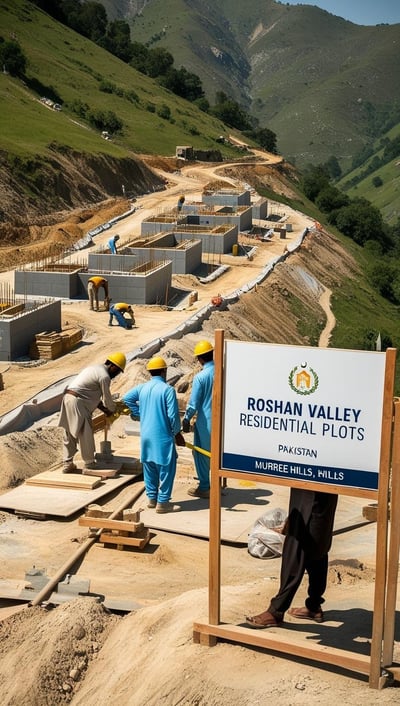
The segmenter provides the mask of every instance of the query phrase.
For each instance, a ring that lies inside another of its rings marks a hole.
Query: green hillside
[[[311,5],[291,6],[271,0],[250,0],[243,4],[234,0],[220,0],[212,5],[198,0],[151,0],[139,5],[120,0],[106,0],[105,5],[111,16],[117,12],[131,22],[131,37],[151,47],[163,46],[172,52],[178,66],[182,64],[200,76],[210,101],[214,101],[216,90],[229,91],[257,117],[262,127],[267,127],[277,133],[279,151],[289,160],[301,166],[309,162],[322,163],[333,154],[340,160],[343,169],[350,168],[352,157],[369,141],[370,116],[369,105],[377,109],[392,104],[400,94],[400,74],[397,70],[399,25],[358,26]]]
[[[400,217],[400,154],[381,166],[375,166],[380,164],[384,157],[384,148],[383,143],[400,137],[400,122],[374,144],[372,154],[358,167],[345,175],[338,184],[351,198],[362,197],[368,200],[381,211],[387,222],[394,225]],[[354,186],[350,185],[355,182]]]
[[[28,61],[25,82],[2,73],[0,79],[2,110],[0,116],[0,149],[12,155],[47,154],[50,145],[60,144],[76,150],[121,156],[131,152],[173,155],[177,144],[192,144],[198,149],[221,149],[214,139],[226,131],[226,127],[217,120],[203,113],[186,101],[163,89],[153,81],[76,33],[57,22],[25,0],[1,1],[0,16],[1,35],[6,39],[15,35]],[[122,131],[111,141],[101,140],[101,130],[95,130],[76,113],[80,104],[85,104],[93,111],[112,111],[122,123]],[[52,98],[62,105],[62,111],[54,112],[39,101],[42,96]],[[226,154],[235,155],[234,147],[222,146]],[[111,93],[101,89],[106,85]]]

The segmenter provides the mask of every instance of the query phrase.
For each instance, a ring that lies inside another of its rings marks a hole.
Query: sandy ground
[[[400,692],[393,684],[379,692],[369,689],[366,676],[325,665],[257,648],[219,641],[214,648],[193,643],[193,621],[208,621],[208,540],[156,529],[147,548],[141,552],[109,550],[96,543],[74,569],[78,576],[90,579],[91,593],[136,602],[141,608],[124,616],[109,612],[93,598],[84,597],[51,610],[35,607],[18,608],[13,602],[3,601],[0,611],[0,703],[15,706],[54,706],[60,704],[117,706],[219,706],[227,703],[237,706],[265,705],[275,698],[282,706],[297,704],[328,704],[334,699],[346,704],[400,703]],[[275,238],[272,243],[258,245],[253,260],[224,256],[231,269],[212,285],[200,285],[187,276],[174,284],[198,292],[198,302],[171,311],[161,307],[134,307],[138,327],[130,331],[107,327],[107,312],[89,313],[87,302],[62,303],[63,325],[81,324],[84,330],[84,344],[72,354],[36,367],[17,365],[3,366],[4,392],[0,393],[0,415],[9,411],[50,384],[94,361],[103,361],[111,349],[130,350],[172,330],[218,292],[225,296],[253,278],[271,257],[282,251],[285,244]],[[290,619],[276,633],[364,654],[369,654],[373,606],[375,553],[375,525],[362,520],[362,500],[340,498],[330,564],[325,624],[302,624]],[[52,577],[89,535],[75,516],[67,521],[23,519],[0,510],[1,579],[23,579],[26,571],[35,564]],[[222,548],[222,621],[241,625],[246,615],[262,611],[279,586],[280,558],[261,560],[251,557],[245,544],[225,544]],[[4,492],[28,476],[58,464],[61,458],[61,436],[54,416],[28,431],[0,438],[3,462],[0,474],[0,492]],[[153,194],[138,200],[139,211],[116,229],[123,239],[138,232],[143,215],[175,203],[181,190],[189,198],[200,199],[202,183],[210,180],[211,172],[197,167],[180,176],[165,194]],[[193,374],[192,349],[200,335],[192,334],[166,347],[166,356],[175,356],[184,374],[182,380],[190,381]],[[126,421],[122,417],[112,426],[110,438],[116,454],[138,457],[139,437],[126,434]],[[181,449],[179,455],[175,495],[183,494],[194,478],[190,450]],[[121,393],[145,376],[142,361],[132,361],[112,389]],[[260,516],[268,507],[285,506],[288,490],[269,487],[267,501],[263,490],[258,499]],[[319,299],[328,319],[319,344],[327,346],[333,321],[329,307],[330,290],[326,289]],[[102,503],[111,511],[132,494],[132,485]],[[294,238],[310,221],[299,214],[291,213]],[[296,604],[305,601],[306,583],[300,589]],[[394,660],[400,657],[397,639],[394,646]],[[187,392],[180,394],[180,405],[183,409]],[[10,273],[2,273],[2,280],[10,281]]]

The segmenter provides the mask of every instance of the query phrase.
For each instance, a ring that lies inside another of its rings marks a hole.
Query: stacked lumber
[[[39,359],[52,360],[57,358],[64,354],[69,352],[81,342],[82,338],[82,329],[78,328],[74,328],[61,332],[47,331],[36,334],[35,338],[32,342],[29,350],[29,354],[32,359]]]
[[[90,508],[90,505],[85,516],[79,518],[79,525],[88,527],[92,530],[102,530],[100,534],[99,541],[103,543],[104,547],[112,547],[122,550],[126,547],[132,548],[143,549],[149,541],[150,537],[149,531],[140,520],[140,512],[133,511],[130,509],[123,511],[120,518],[109,519],[112,512],[101,509],[97,506]]]
[[[62,342],[60,333],[52,332],[42,332],[35,335],[35,339],[31,344],[29,351],[30,358],[35,359],[39,359],[52,360],[57,358],[62,355]]]
[[[63,354],[71,351],[82,341],[82,337],[83,333],[81,328],[71,328],[65,330],[61,332],[62,348]]]

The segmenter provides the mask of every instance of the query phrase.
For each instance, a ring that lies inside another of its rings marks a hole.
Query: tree
[[[316,206],[322,211],[328,213],[336,209],[338,209],[348,204],[350,200],[348,196],[335,187],[329,184],[321,190],[315,200]]]
[[[71,12],[67,11],[68,3],[63,6],[66,13],[68,25],[81,34],[95,42],[99,42],[105,35],[107,26],[107,15],[104,6],[96,2],[86,2],[82,4],[78,3],[78,7],[73,1]]]
[[[217,92],[216,97],[216,104],[212,109],[211,113],[223,122],[232,128],[235,128],[242,131],[251,129],[252,126],[248,114],[241,108],[237,102],[227,97],[225,93],[221,92]]]
[[[364,245],[367,240],[375,240],[382,243],[386,250],[390,244],[390,239],[386,231],[380,211],[365,199],[360,198],[352,200],[349,204],[338,210],[336,217],[336,224],[340,231],[351,238],[360,245]]]
[[[383,182],[380,176],[376,175],[378,176],[373,177],[372,182],[373,186],[376,188],[377,188],[383,185]]]
[[[189,72],[183,67],[179,70],[170,67],[160,81],[163,86],[183,98],[192,102],[203,97],[204,93],[200,78],[195,74]]]
[[[120,20],[116,20],[109,23],[106,34],[100,43],[105,49],[126,63],[128,63],[132,60],[133,54],[133,47],[130,38],[130,30],[129,25],[127,22]]]
[[[5,41],[0,37],[0,62],[2,69],[7,71],[10,74],[14,76],[23,77],[25,73],[27,62],[27,60],[18,42],[14,40],[12,41]]]
[[[331,155],[325,164],[325,166],[327,169],[329,174],[332,179],[339,179],[342,173],[342,171],[339,163],[336,157],[337,156]]]
[[[309,165],[304,172],[302,179],[302,188],[305,196],[314,202],[321,191],[329,186],[329,174],[326,168],[322,165]]]
[[[149,50],[146,63],[146,74],[151,77],[155,78],[161,75],[165,75],[172,65],[173,65],[174,59],[171,53],[162,48],[157,48]]]

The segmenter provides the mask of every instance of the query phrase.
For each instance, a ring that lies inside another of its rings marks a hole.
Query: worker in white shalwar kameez
[[[150,380],[136,386],[122,396],[122,401],[131,411],[132,416],[140,419],[141,460],[143,467],[144,480],[149,508],[156,508],[156,513],[163,513],[179,511],[181,507],[170,502],[176,472],[177,456],[176,445],[185,446],[185,441],[180,432],[181,426],[177,397],[174,388],[166,382],[167,365],[164,359],[158,356],[151,359],[146,367],[151,376]]]
[[[185,434],[191,430],[190,420],[196,415],[194,426],[194,445],[209,452],[211,445],[211,424],[212,398],[214,375],[213,346],[209,341],[203,340],[196,344],[194,351],[194,355],[202,366],[202,370],[194,376],[191,395],[182,422],[182,429]],[[199,485],[188,489],[188,494],[195,497],[208,498],[210,487],[210,457],[193,450],[193,457]]]
[[[80,450],[84,465],[83,471],[96,469],[95,452],[95,444],[92,426],[92,414],[96,408],[100,409],[106,416],[110,416],[117,408],[110,391],[111,380],[125,370],[126,358],[122,352],[116,352],[109,355],[104,364],[90,366],[83,369],[64,392],[58,425],[63,428],[63,473],[75,472],[77,468],[73,460],[79,442]]]

